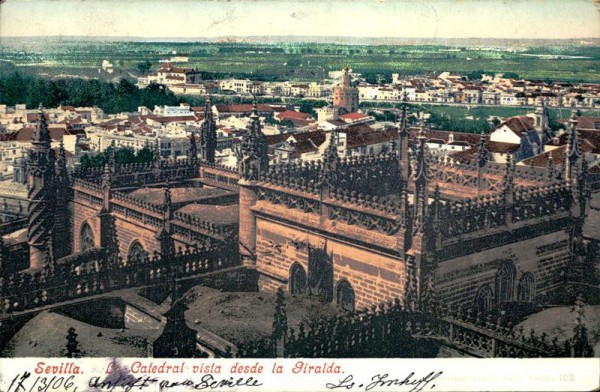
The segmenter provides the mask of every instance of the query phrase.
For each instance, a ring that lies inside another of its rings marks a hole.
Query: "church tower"
[[[334,107],[341,111],[349,113],[355,112],[358,110],[359,100],[359,93],[357,88],[351,86],[351,81],[350,70],[347,65],[343,70],[342,80],[340,85],[333,88],[333,103]]]
[[[256,185],[263,174],[267,172],[269,163],[268,154],[268,149],[261,125],[257,110],[256,102],[254,102],[253,112],[250,117],[250,123],[241,143],[241,148],[238,165],[240,170],[239,191],[239,198],[240,202],[239,209],[239,249],[243,264],[248,267],[255,267],[256,263],[256,220],[253,212],[251,209],[257,201],[257,196]]]
[[[28,240],[30,255],[30,269],[42,269],[46,262],[47,249],[54,223],[54,202],[55,198],[54,187],[54,163],[55,159],[44,111],[43,112],[41,104],[38,113],[37,124],[31,140],[32,146],[29,154],[27,166],[28,172],[28,191],[29,207]]]
[[[206,101],[204,112],[205,118],[201,126],[200,135],[200,140],[201,158],[203,162],[215,163],[215,154],[217,142],[216,124],[212,110],[210,97],[208,97]]]

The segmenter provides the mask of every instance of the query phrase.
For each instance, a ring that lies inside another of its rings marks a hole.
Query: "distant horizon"
[[[599,3],[591,0],[568,0],[557,2],[546,0],[429,0],[394,0],[355,0],[318,2],[313,0],[268,0],[256,1],[234,0],[179,0],[164,2],[155,0],[126,2],[121,0],[7,0],[0,5],[0,38],[73,37],[93,37],[119,40],[130,39],[186,41],[204,39],[263,37],[338,37],[347,39],[411,39],[450,40],[462,39],[533,40],[600,39]]]
[[[60,40],[138,42],[183,43],[227,43],[222,40],[231,40],[231,43],[239,42],[265,44],[294,43],[339,44],[372,46],[381,45],[401,45],[410,41],[421,42],[436,42],[445,43],[460,42],[464,44],[474,45],[478,40],[483,44],[515,43],[540,42],[575,41],[582,41],[581,46],[600,46],[600,37],[556,38],[505,38],[483,37],[456,38],[426,37],[359,37],[304,35],[230,35],[208,37],[172,37],[114,36],[57,35],[47,35],[45,36],[0,36],[0,45],[2,40],[11,41],[33,40],[37,39],[44,40]]]

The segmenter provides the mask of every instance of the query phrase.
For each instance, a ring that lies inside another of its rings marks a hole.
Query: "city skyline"
[[[29,0],[23,1],[7,0],[0,5],[0,37],[67,36],[91,36],[129,38],[171,38],[269,36],[293,36],[425,38],[452,39],[457,38],[539,39],[600,38],[600,21],[596,2],[583,0],[572,0],[559,3],[543,0],[529,1],[494,1],[484,2],[475,0],[435,1],[366,1],[358,0],[347,2],[334,1],[323,3],[308,0],[292,2],[288,1],[189,1],[181,0],[169,3],[108,0],[93,2],[82,0]]]

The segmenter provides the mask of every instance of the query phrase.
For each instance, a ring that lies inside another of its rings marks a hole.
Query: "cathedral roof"
[[[201,204],[192,203],[194,204],[188,204],[177,210],[179,212],[199,218],[203,221],[212,223],[219,226],[236,225],[239,221],[239,207],[237,204],[227,205]]]

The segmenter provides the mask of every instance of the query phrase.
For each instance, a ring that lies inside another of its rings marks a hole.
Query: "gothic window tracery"
[[[489,285],[485,285],[480,287],[476,295],[475,300],[475,307],[478,312],[486,313],[491,311],[493,306],[493,293],[492,289]]]
[[[294,263],[290,270],[290,293],[294,295],[306,294],[307,282],[307,278],[306,273],[303,267],[299,263]]]
[[[147,257],[147,253],[144,249],[140,242],[136,240],[131,245],[128,252],[128,261],[131,262],[139,262],[143,261]]]
[[[517,297],[518,301],[523,302],[529,302],[533,300],[535,293],[535,282],[533,274],[529,273],[524,273],[519,282],[517,292]]]
[[[516,268],[512,262],[506,262],[501,266],[496,275],[496,298],[498,303],[511,301],[513,299],[514,283],[515,285]]]
[[[80,248],[82,251],[85,250],[92,248],[95,246],[94,235],[92,230],[89,224],[88,223],[84,223],[81,229],[80,236]]]
[[[308,276],[308,294],[315,295],[321,297],[324,301],[331,302],[333,299],[333,260],[327,253],[325,249],[310,249],[309,253]]]

